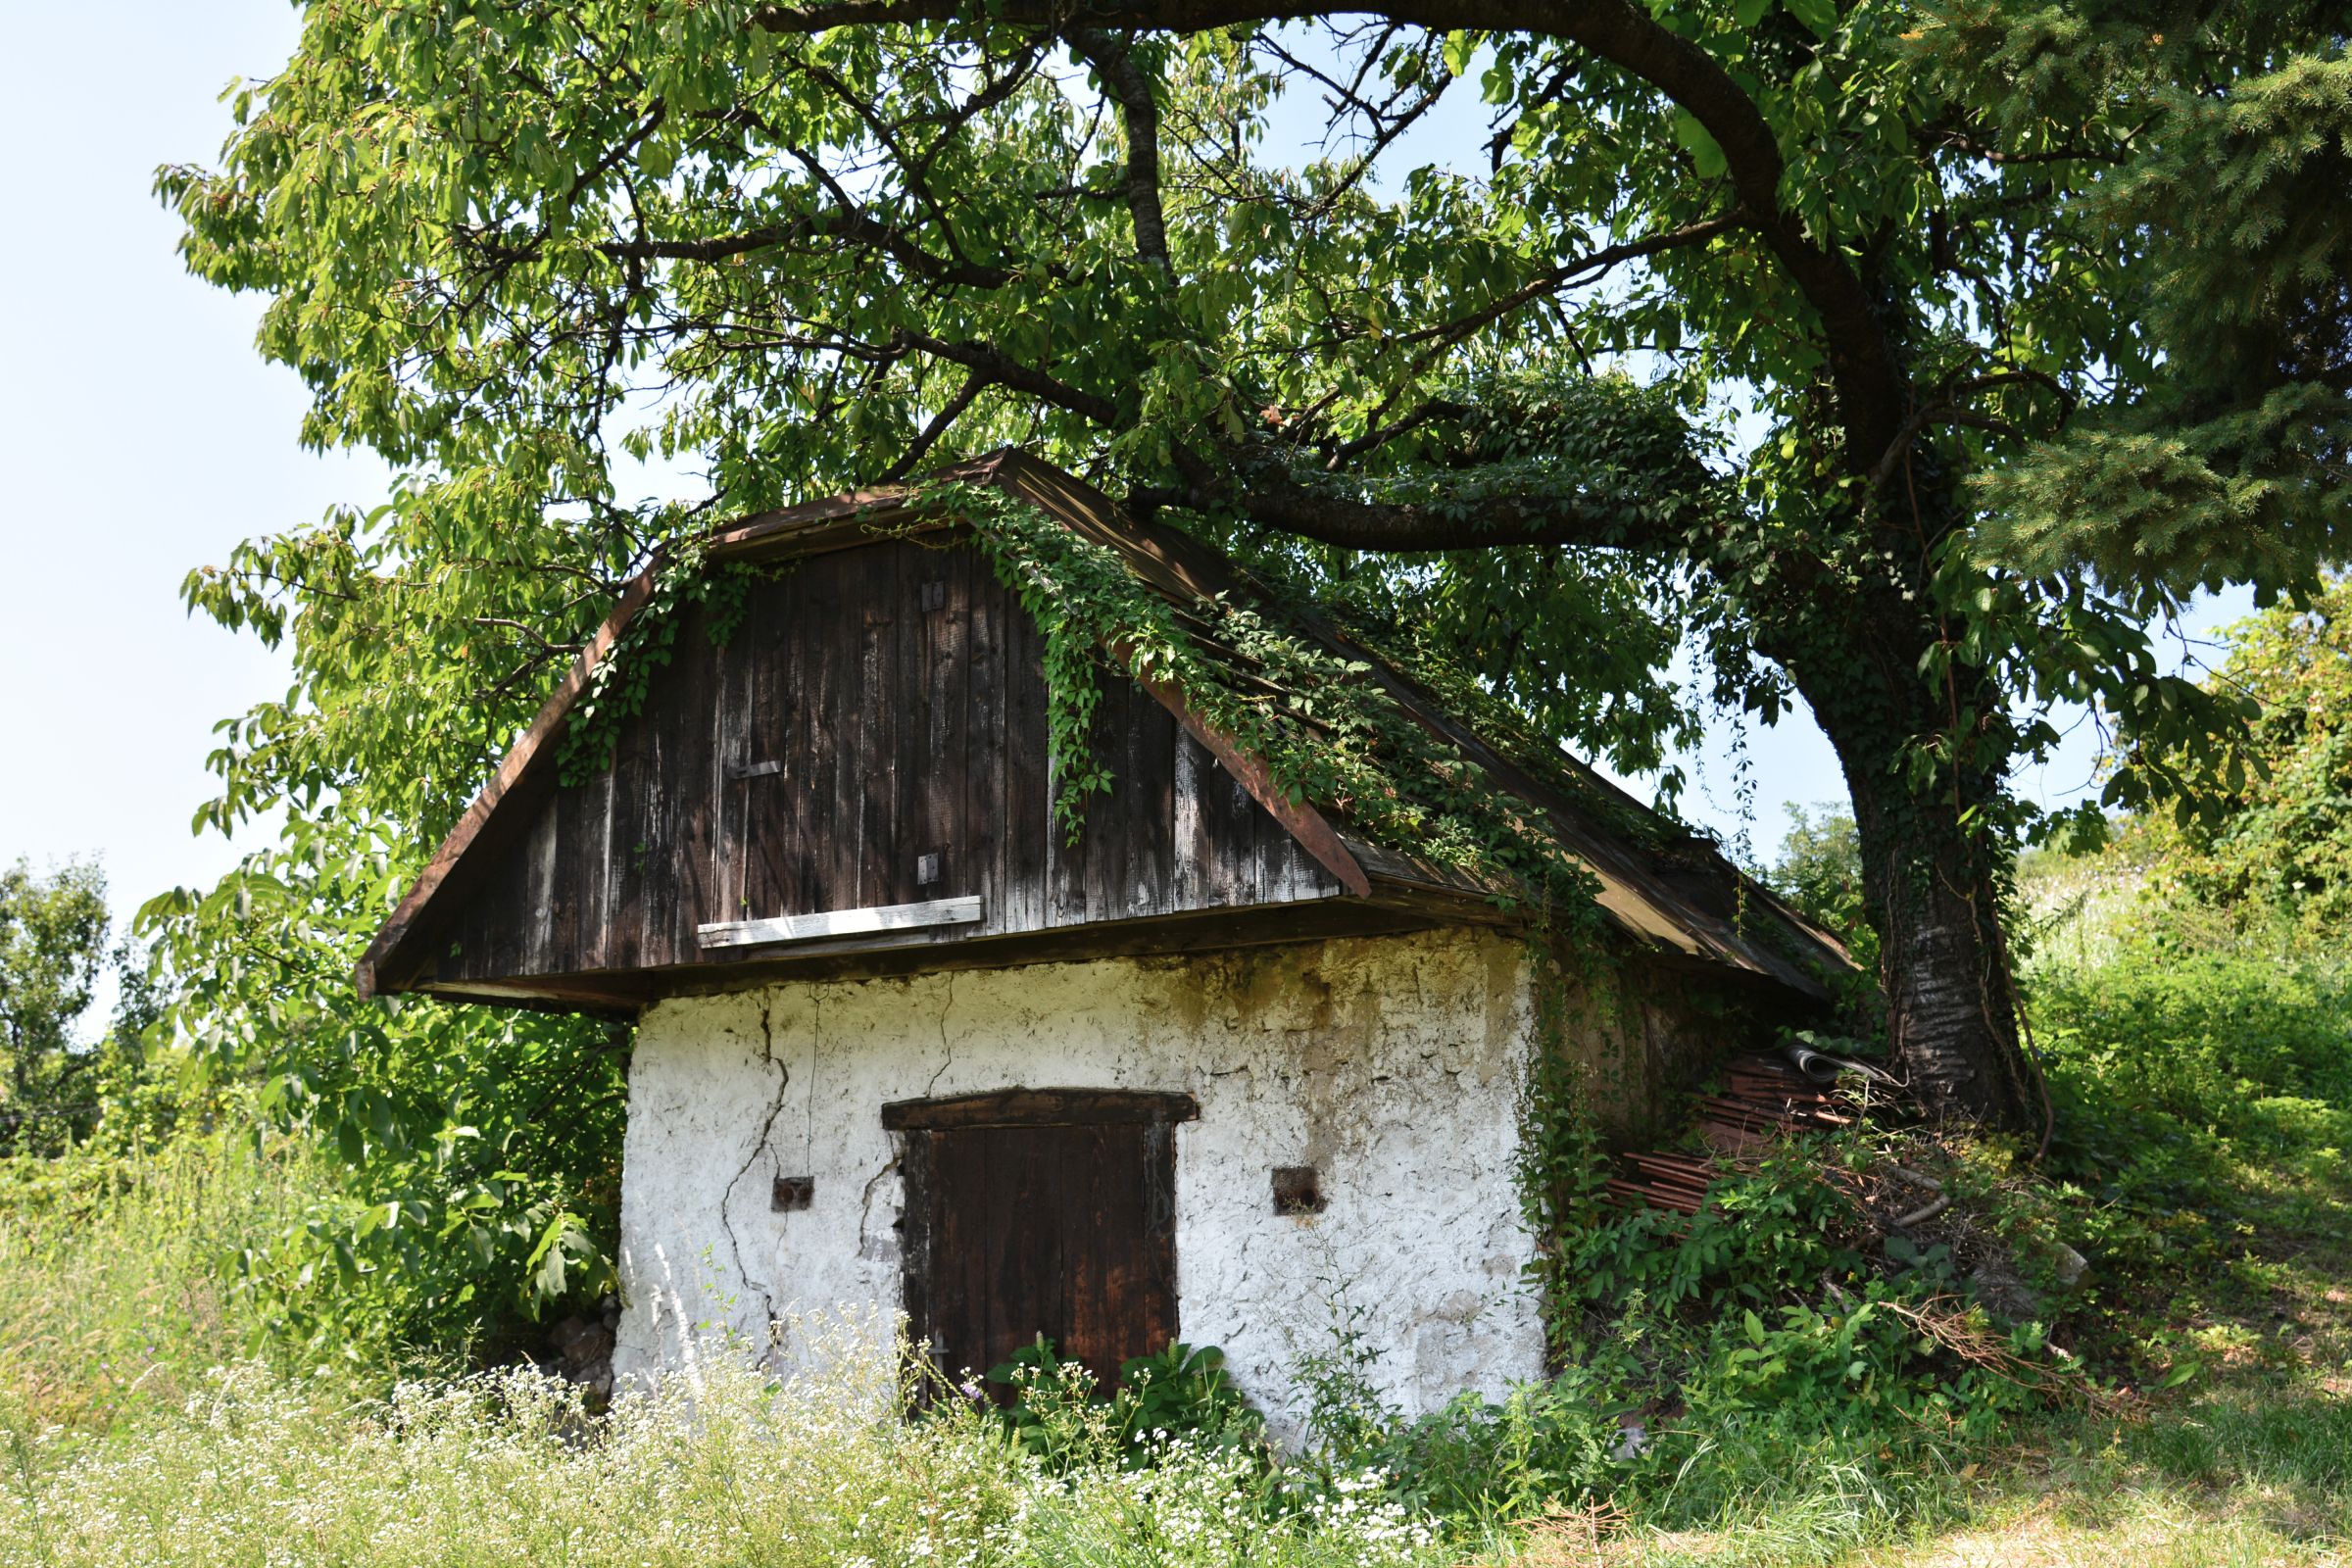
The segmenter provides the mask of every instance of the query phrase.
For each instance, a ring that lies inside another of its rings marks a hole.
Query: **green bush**
[[[1007,1391],[1010,1401],[1003,1410],[1008,1432],[1025,1450],[1055,1467],[1097,1462],[1106,1455],[1130,1469],[1155,1464],[1173,1444],[1205,1444],[1263,1450],[1263,1422],[1223,1368],[1224,1352],[1213,1347],[1195,1348],[1175,1341],[1155,1354],[1125,1360],[1115,1393],[1103,1398],[1084,1363],[1059,1356],[1052,1341],[1043,1335],[985,1375],[988,1382]],[[957,1391],[977,1402],[983,1396],[977,1385]]]
[[[2341,1227],[2352,1215],[2337,1152],[2352,1146],[2352,977],[2341,967],[2226,953],[2180,953],[2135,942],[2098,967],[2038,976],[2030,997],[2047,1065],[2056,1125],[2045,1172],[2081,1194],[2056,1213],[2093,1263],[2092,1302],[2106,1307],[2122,1331],[2157,1298],[2210,1275],[2258,1236],[2274,1241]]]

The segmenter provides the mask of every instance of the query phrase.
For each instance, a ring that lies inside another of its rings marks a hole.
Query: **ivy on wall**
[[[1617,946],[1605,939],[1595,878],[1543,811],[1409,710],[1369,662],[1341,651],[1350,643],[1406,676],[1508,763],[1562,794],[1609,833],[1661,846],[1672,830],[1595,784],[1506,702],[1405,626],[1376,623],[1283,586],[1176,604],[1137,576],[1120,555],[991,484],[948,483],[926,489],[907,521],[871,523],[874,536],[978,548],[1041,632],[1055,825],[1075,840],[1091,800],[1115,784],[1091,733],[1106,677],[1174,688],[1198,716],[1264,765],[1282,796],[1333,809],[1369,842],[1463,871],[1526,923],[1534,1016],[1523,1077],[1518,1176],[1523,1217],[1539,1244],[1533,1274],[1555,1353],[1572,1341],[1576,1286],[1561,1277],[1565,1236],[1593,1222],[1604,1173],[1602,1143],[1572,1036],[1578,1025],[1622,1026]],[[706,606],[712,639],[722,643],[741,616],[752,568],[709,564],[699,549],[674,556],[578,710],[562,756],[567,785],[610,767],[620,723],[641,710],[653,673],[669,662],[687,610]],[[1308,615],[1328,617],[1338,639],[1310,626]]]
[[[619,733],[625,722],[642,711],[655,675],[672,661],[678,632],[690,609],[699,605],[708,612],[707,634],[714,647],[725,648],[744,616],[748,589],[761,569],[739,563],[709,564],[705,545],[700,540],[677,548],[656,563],[653,595],[628,622],[614,648],[590,670],[586,689],[571,710],[569,723],[558,753],[559,780],[565,787],[583,784],[612,767]]]

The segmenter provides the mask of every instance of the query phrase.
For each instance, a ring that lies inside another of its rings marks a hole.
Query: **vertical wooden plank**
[[[754,602],[745,632],[755,651],[749,672],[750,749],[760,755],[754,760],[780,762],[781,773],[739,783],[746,836],[744,886],[738,899],[741,917],[761,918],[807,911],[812,874],[807,845],[807,820],[831,788],[831,777],[819,775],[808,693],[820,688],[827,650],[822,632],[808,609],[817,594],[807,570],[795,570],[764,586]]]
[[[466,933],[451,972],[468,977],[503,978],[537,972],[532,966],[544,959],[535,911],[545,904],[532,884],[544,868],[541,835],[548,824],[544,816],[509,846],[502,860],[467,901]]]
[[[575,786],[559,786],[549,808],[556,819],[555,915],[553,937],[554,972],[582,972],[598,966],[590,955],[600,919],[603,888],[602,846],[602,780],[594,780]]]
[[[837,753],[827,728],[831,680],[851,635],[842,620],[849,608],[840,586],[840,562],[830,562],[822,576],[803,567],[781,603],[782,618],[773,633],[782,652],[773,663],[773,722],[786,726],[784,746],[785,785],[766,795],[783,836],[784,895],[793,912],[811,912],[828,907],[824,861],[836,824]]]
[[[908,903],[915,897],[918,825],[921,813],[929,687],[924,662],[927,647],[925,590],[933,575],[930,552],[908,541],[893,541],[879,548],[890,556],[893,569],[886,592],[892,619],[886,640],[885,695],[874,701],[888,710],[887,790],[881,798],[883,829],[879,860],[868,865],[862,887],[871,905]]]
[[[669,962],[669,935],[677,903],[677,875],[670,836],[673,793],[679,788],[675,741],[667,726],[660,721],[659,681],[648,690],[646,710],[640,716],[643,738],[638,776],[637,839],[629,852],[638,863],[638,892],[635,923],[638,931],[638,965],[651,967]]]
[[[620,859],[625,841],[619,838],[618,819],[625,791],[617,750],[613,762],[603,771],[599,859],[602,887],[599,904],[601,915],[594,945],[602,966],[611,969],[622,968],[621,946],[616,934],[620,924],[618,900],[621,895]]]
[[[1106,1200],[1117,1187],[1116,1172],[1104,1169],[1118,1152],[1103,1147],[1104,1128],[1074,1127],[1040,1130],[1055,1147],[1062,1223],[1069,1240],[1056,1305],[1064,1330],[1062,1353],[1085,1362],[1102,1390],[1108,1391],[1116,1377],[1116,1361],[1105,1354],[1116,1351],[1117,1304],[1113,1297],[1110,1270],[1116,1205]]]
[[[1173,802],[1177,725],[1172,713],[1133,682],[1121,682],[1130,688],[1130,714],[1122,771],[1126,799],[1123,811],[1126,878],[1118,917],[1133,917],[1166,912],[1171,906],[1175,850]]]
[[[858,860],[858,828],[863,776],[857,762],[863,734],[857,686],[865,611],[861,598],[863,551],[845,551],[824,560],[824,581],[810,585],[823,596],[813,601],[808,644],[814,656],[810,672],[815,718],[810,731],[813,793],[806,805],[810,833],[806,906],[810,911],[855,906]]]
[[[1294,900],[1317,899],[1335,895],[1343,891],[1340,882],[1295,838],[1290,838],[1287,848],[1290,865],[1288,897]]]
[[[515,853],[509,874],[520,880],[520,896],[514,928],[516,973],[546,974],[555,960],[554,928],[555,877],[558,842],[556,813],[543,808],[532,822],[527,835]]]
[[[1233,906],[1258,903],[1261,883],[1257,853],[1257,819],[1262,818],[1274,832],[1283,832],[1254,803],[1241,782],[1207,757],[1199,774],[1199,808],[1204,827],[1205,901],[1206,906]]]
[[[1155,1352],[1181,1337],[1176,1249],[1175,1171],[1175,1128],[1169,1120],[1157,1117],[1142,1127],[1142,1219],[1141,1338],[1147,1352]]]
[[[728,918],[726,904],[716,888],[718,774],[719,653],[710,639],[710,616],[699,608],[681,625],[670,664],[656,680],[662,701],[656,716],[673,748],[663,835],[672,892],[661,940],[668,962],[693,962],[702,957],[696,931],[699,924]]]
[[[846,553],[864,568],[858,574],[860,633],[845,702],[857,714],[857,745],[844,742],[855,829],[847,898],[840,906],[867,906],[890,903],[891,868],[897,850],[898,740],[905,716],[906,695],[901,686],[900,641],[906,601],[901,580],[902,548],[883,546]]]
[[[1005,791],[1006,732],[1005,692],[1006,616],[1020,613],[979,551],[966,546],[955,552],[965,586],[968,675],[964,748],[964,787],[958,830],[970,878],[969,890],[982,896],[983,918],[977,934],[993,934],[1007,929],[1005,847],[1011,834]]]
[[[1261,871],[1260,901],[1269,904],[1315,898],[1337,885],[1301,843],[1259,808],[1255,815]]]
[[[758,579],[747,588],[742,612],[725,646],[714,651],[713,734],[710,911],[700,917],[710,921],[745,919],[748,847],[747,818],[756,781],[742,776],[743,770],[765,756],[756,750],[761,739],[756,705],[754,649],[760,645],[759,631],[767,582]]]
[[[643,715],[624,722],[614,750],[608,858],[611,880],[607,932],[610,963],[616,969],[641,967],[645,951],[643,908],[651,848],[648,843],[651,786],[651,755]]]
[[[953,1377],[982,1378],[995,1363],[988,1358],[991,1332],[992,1267],[996,1255],[992,1231],[990,1150],[984,1139],[969,1132],[930,1132],[935,1153],[933,1333],[943,1368]]]
[[[1203,814],[1201,789],[1216,782],[1217,770],[1213,757],[1190,733],[1179,726],[1172,759],[1171,812],[1172,819],[1170,904],[1176,909],[1195,909],[1206,906],[1209,867],[1213,852]]]
[[[612,781],[609,771],[595,776],[576,790],[576,817],[565,827],[565,855],[577,860],[573,894],[579,901],[576,945],[578,967],[584,972],[607,968],[609,914],[607,902],[610,884],[609,834]]]
[[[970,721],[971,667],[968,654],[971,596],[968,550],[915,552],[917,673],[921,686],[919,741],[911,748],[912,789],[902,794],[910,800],[911,821],[902,842],[906,877],[900,902],[956,896],[976,891],[976,846],[965,836],[966,746]],[[927,865],[933,875],[926,881],[920,874]]]
[[[1137,693],[1131,681],[1099,670],[1100,694],[1090,733],[1090,745],[1097,762],[1111,774],[1109,790],[1088,797],[1083,837],[1067,858],[1077,875],[1055,885],[1057,918],[1064,923],[1116,919],[1125,906],[1130,840],[1126,818],[1132,803],[1132,782],[1126,771],[1127,736],[1135,718],[1133,707]]]
[[[1043,667],[1045,641],[1042,631],[1009,594],[1005,626],[1006,714],[1003,753],[1006,845],[1003,890],[1005,931],[1031,931],[1044,928],[1050,921],[1048,885],[1060,834],[1053,812],[1053,784],[1049,762],[1048,696]]]
[[[1053,1320],[1060,1327],[1059,1351],[1065,1357],[1081,1360],[1096,1377],[1098,1389],[1107,1391],[1111,1384],[1102,1364],[1109,1325],[1105,1293],[1103,1234],[1109,1217],[1102,1201],[1105,1184],[1098,1127],[1038,1128],[1031,1134],[1039,1161],[1050,1168],[1060,1254],[1051,1296]]]
[[[487,879],[469,895],[431,955],[436,974],[443,979],[485,977],[496,973],[489,949],[494,929],[491,911],[507,882],[503,875]]]
[[[934,1248],[936,1244],[934,1152],[938,1134],[925,1130],[915,1130],[893,1135],[901,1177],[902,1204],[897,1226],[902,1259],[902,1305],[907,1319],[908,1342],[919,1347],[926,1340],[936,1340],[934,1321]]]

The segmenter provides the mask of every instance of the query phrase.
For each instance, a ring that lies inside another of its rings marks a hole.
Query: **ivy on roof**
[[[1175,689],[1199,717],[1263,763],[1283,796],[1339,813],[1362,837],[1383,848],[1455,868],[1487,886],[1498,905],[1552,914],[1592,910],[1597,880],[1560,838],[1544,812],[1432,729],[1400,701],[1369,660],[1352,658],[1296,617],[1233,592],[1177,604],[1138,576],[1119,554],[993,485],[957,482],[926,489],[917,512],[933,527],[943,518],[964,526],[1045,636],[1051,761],[1060,788],[1054,808],[1065,830],[1076,836],[1088,795],[1109,789],[1112,778],[1089,743],[1103,669]],[[1592,792],[1559,753],[1534,742],[1523,720],[1422,645],[1403,656],[1366,626],[1349,625],[1346,635],[1477,723],[1480,739],[1508,760],[1573,797]]]

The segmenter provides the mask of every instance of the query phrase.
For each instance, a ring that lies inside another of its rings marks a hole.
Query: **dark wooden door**
[[[906,1135],[901,1154],[906,1182],[906,1303],[913,1336],[930,1342],[935,1362],[949,1374],[984,1373],[1044,1334],[1064,1357],[1082,1360],[1107,1392],[1125,1359],[1158,1350],[1177,1335],[1173,1209],[1173,1121],[1191,1112],[1184,1097],[1067,1091],[1020,1091],[890,1107],[888,1117]]]

